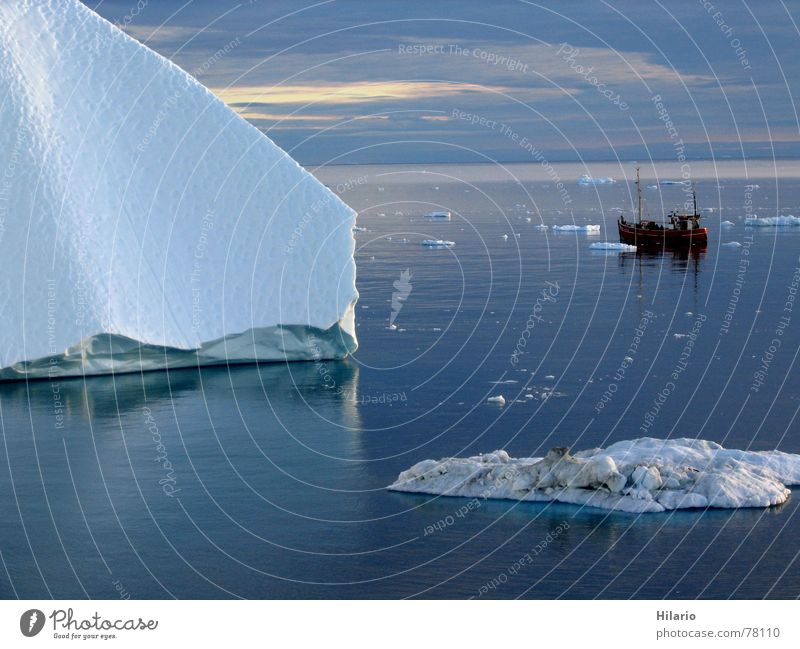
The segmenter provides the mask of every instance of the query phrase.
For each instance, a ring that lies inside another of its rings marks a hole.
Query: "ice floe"
[[[422,240],[421,245],[431,248],[448,248],[454,246],[456,242],[444,240],[438,240],[430,239],[428,240]]]
[[[599,250],[626,251],[635,251],[637,250],[636,246],[617,242],[609,242],[595,242],[590,245],[590,249]]]
[[[396,491],[455,496],[536,501],[554,501],[636,513],[653,512],[685,508],[719,508],[768,507],[785,502],[790,495],[789,485],[800,485],[800,455],[774,451],[729,450],[714,442],[687,438],[669,439],[640,438],[616,443],[604,449],[587,450],[571,455],[568,448],[552,448],[544,458],[511,458],[504,449],[473,457],[421,461],[402,473],[388,489]]]
[[[796,217],[792,215],[785,216],[745,218],[745,225],[757,227],[784,226],[800,226],[800,217]]]
[[[732,242],[728,242],[721,244],[722,247],[731,248],[740,248],[742,244],[740,242],[734,241],[730,241]]]
[[[613,184],[617,181],[610,177],[593,177],[587,174],[584,174],[579,177],[578,184],[583,185],[594,185]]]
[[[596,232],[600,231],[600,225],[581,225],[567,224],[565,225],[553,225],[552,229],[556,231],[577,231]]]

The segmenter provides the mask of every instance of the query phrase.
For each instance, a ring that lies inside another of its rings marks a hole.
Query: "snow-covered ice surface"
[[[609,242],[595,242],[590,245],[590,249],[599,250],[626,251],[635,251],[637,250],[636,246],[618,242]]]
[[[596,232],[601,230],[600,225],[592,225],[594,224],[580,226],[572,224],[568,224],[564,225],[553,225],[552,229],[556,231],[589,231]]]
[[[745,225],[759,227],[784,226],[800,226],[800,217],[790,216],[761,217],[745,218]]]
[[[582,174],[577,182],[582,185],[592,185],[613,184],[617,181],[610,177],[593,177],[587,174]]]
[[[104,373],[203,364],[344,357],[356,348],[353,308],[356,300],[353,228],[356,214],[282,150],[181,69],[123,33],[76,0],[18,0],[0,3],[0,166],[7,171],[3,195],[6,217],[0,243],[4,269],[0,283],[0,308],[4,315],[0,349],[0,379]]]
[[[443,495],[536,501],[554,501],[636,513],[653,512],[684,508],[720,508],[767,507],[784,502],[791,495],[787,485],[800,485],[800,456],[776,451],[754,451],[728,450],[713,442],[688,438],[668,439],[641,438],[616,443],[604,449],[592,449],[571,455],[567,448],[554,448],[543,458],[511,458],[504,449],[474,457],[423,461],[403,472],[389,490]]]

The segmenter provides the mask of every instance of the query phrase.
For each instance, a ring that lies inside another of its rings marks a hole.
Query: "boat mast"
[[[697,216],[698,214],[697,207],[696,194],[696,190],[694,184],[692,184],[693,199],[694,211],[694,215]]]
[[[642,221],[642,197],[640,183],[639,170],[639,166],[636,169],[636,181],[638,201],[638,219],[641,224]]]

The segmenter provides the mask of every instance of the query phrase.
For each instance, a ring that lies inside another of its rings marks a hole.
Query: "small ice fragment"
[[[552,229],[558,231],[584,231],[588,232],[591,231],[593,232],[600,231],[600,225],[596,225],[592,224],[586,225],[581,226],[572,224],[568,224],[564,225],[556,225],[552,226]]]
[[[502,406],[506,404],[506,400],[503,395],[498,395],[496,396],[488,397],[487,402],[492,403],[497,403],[497,404]]]
[[[634,253],[637,249],[636,246],[623,243],[605,241],[607,242],[595,242],[590,245],[590,249],[601,250],[633,251]]]

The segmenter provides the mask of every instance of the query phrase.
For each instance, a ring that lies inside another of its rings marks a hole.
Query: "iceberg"
[[[595,185],[612,184],[616,182],[613,178],[609,177],[593,177],[587,174],[582,174],[577,182],[581,185]]]
[[[800,485],[800,455],[774,451],[727,450],[715,442],[689,438],[669,439],[641,438],[615,443],[605,449],[594,449],[571,454],[568,448],[554,448],[543,458],[511,458],[504,449],[473,457],[422,461],[403,472],[388,489],[401,492],[528,501],[553,501],[635,513],[656,512],[686,508],[722,508],[767,507],[785,502],[790,496],[789,485]]]
[[[553,225],[552,229],[556,231],[575,231],[596,232],[600,232],[600,225],[585,225],[583,226],[568,224],[566,225]]]
[[[745,226],[761,227],[784,226],[800,226],[800,217],[796,217],[792,215],[786,216],[764,217],[754,217],[745,219]]]
[[[590,249],[597,250],[626,251],[637,251],[637,247],[633,245],[615,242],[609,242],[595,242],[590,245]]]
[[[354,250],[355,212],[264,135],[177,66],[131,38],[76,0],[0,2],[0,176],[0,250],[5,268],[0,283],[4,321],[0,342],[0,380],[111,373],[213,364],[342,358],[356,349],[354,307],[356,300]]]

